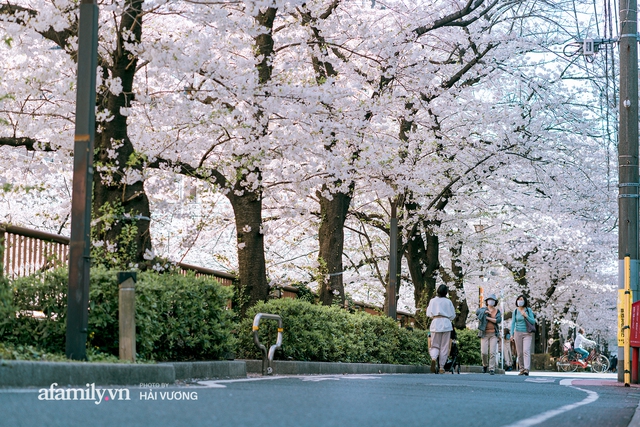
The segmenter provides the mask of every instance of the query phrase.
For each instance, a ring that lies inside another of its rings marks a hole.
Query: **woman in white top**
[[[431,338],[430,355],[432,360],[431,365],[431,371],[435,373],[444,373],[444,366],[447,360],[450,346],[451,332],[453,328],[451,321],[455,319],[456,314],[455,309],[451,301],[447,297],[448,289],[446,285],[440,285],[437,290],[437,297],[430,300],[426,313],[427,317],[432,317],[430,328]]]

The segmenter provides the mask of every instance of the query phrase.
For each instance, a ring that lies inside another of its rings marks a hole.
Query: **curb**
[[[130,385],[144,383],[175,383],[175,375],[173,366],[105,363],[57,362],[3,361],[0,364],[0,387],[34,387],[49,386],[54,383],[64,386],[69,385],[84,385],[94,383],[100,385]]]
[[[159,365],[172,365],[175,373],[175,380],[183,380],[196,378],[200,379],[221,378],[245,378],[247,375],[247,366],[244,361],[203,361],[201,362],[174,362],[162,363]]]
[[[262,374],[262,360],[182,362],[169,362],[154,364],[100,363],[72,362],[51,362],[0,360],[0,388],[39,387],[47,387],[56,382],[60,386],[83,386],[87,384],[106,385],[123,385],[156,384],[160,383],[173,384],[178,380],[234,378],[247,378],[247,373]],[[288,361],[277,360],[272,362],[275,375],[319,375],[352,374],[430,374],[430,366],[356,363]],[[460,372],[471,373],[482,373],[482,366],[461,366]],[[504,374],[503,370],[497,369],[496,374]]]
[[[430,373],[430,366],[397,365],[385,364],[349,363],[290,361],[284,361],[274,360],[271,365],[275,375],[306,375],[321,374],[325,375],[338,374],[370,374],[393,373]],[[247,373],[262,373],[262,360],[245,360]]]
[[[325,362],[287,361],[274,360],[271,365],[275,375],[316,375],[320,374],[324,375],[341,374],[403,374],[407,373],[424,374],[431,374],[430,366],[422,365],[405,365],[383,364],[355,363]],[[258,374],[262,373],[262,360],[245,360],[247,373]],[[474,366],[462,365],[459,372],[470,373],[482,373],[482,366]],[[504,370],[498,368],[495,374],[504,374]]]
[[[43,362],[3,360],[0,364],[0,388],[17,387],[47,387],[54,383],[63,386],[82,386],[93,383],[97,385],[123,385],[156,384],[160,383],[173,384],[178,380],[193,378],[231,378],[246,377],[246,366],[244,362],[233,361],[183,362],[151,364],[138,364],[63,362]]]

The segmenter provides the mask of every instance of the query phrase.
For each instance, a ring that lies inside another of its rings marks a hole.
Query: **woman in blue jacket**
[[[511,330],[513,334],[512,340],[516,341],[517,359],[520,370],[519,375],[529,375],[531,355],[531,345],[533,337],[533,332],[527,332],[527,321],[535,325],[535,317],[533,311],[529,308],[527,298],[523,295],[519,295],[516,300],[516,308],[513,313],[512,319]]]

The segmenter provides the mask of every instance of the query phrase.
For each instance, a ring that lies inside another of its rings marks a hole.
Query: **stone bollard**
[[[136,272],[119,272],[117,276],[119,285],[119,358],[126,361],[135,362],[136,350],[135,321],[135,292]]]

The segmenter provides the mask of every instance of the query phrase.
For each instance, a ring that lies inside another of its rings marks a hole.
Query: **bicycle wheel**
[[[578,367],[572,365],[567,355],[566,354],[561,356],[560,357],[557,362],[558,371],[569,372],[574,370]]]
[[[599,355],[592,361],[591,366],[593,372],[602,373],[607,372],[609,368],[610,364],[610,363],[607,357],[603,355]]]

